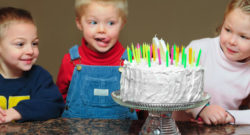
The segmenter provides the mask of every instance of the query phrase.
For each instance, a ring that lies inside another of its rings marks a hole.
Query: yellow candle
[[[156,56],[155,51],[155,45],[153,43],[152,47],[153,59],[154,62],[156,59],[156,58],[155,54]]]
[[[189,48],[189,64],[192,64],[192,48]]]

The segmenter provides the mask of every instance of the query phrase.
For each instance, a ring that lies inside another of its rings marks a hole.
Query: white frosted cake
[[[132,43],[131,48],[127,47],[128,61],[126,59],[123,64],[120,85],[120,96],[122,101],[125,102],[127,101],[141,103],[155,103],[159,104],[172,103],[183,103],[199,101],[203,97],[204,70],[199,64],[201,53],[201,49],[198,54],[199,55],[195,55],[195,51],[190,48],[185,51],[184,47],[179,48],[178,46],[174,45],[170,48],[169,44],[166,45],[164,40],[159,40],[154,36],[152,45],[146,44],[140,45],[138,44],[135,48]]]
[[[120,95],[123,102],[129,101],[133,102],[146,103],[177,103],[192,102],[200,100],[203,94],[203,81],[204,70],[200,67],[190,67],[184,68],[181,64],[180,66],[172,65],[168,67],[165,66],[165,63],[160,65],[156,62],[152,62],[149,68],[146,61],[142,60],[139,64],[134,61],[131,63],[125,60],[122,70],[121,80],[120,82],[121,86],[120,91]]]

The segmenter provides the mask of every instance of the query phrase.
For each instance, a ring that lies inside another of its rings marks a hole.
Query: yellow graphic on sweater
[[[9,96],[8,104],[7,102],[7,98],[3,96],[0,96],[0,107],[5,110],[6,109],[14,107],[21,101],[28,100],[30,99],[30,96]]]

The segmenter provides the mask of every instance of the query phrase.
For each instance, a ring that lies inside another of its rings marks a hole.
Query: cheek
[[[225,37],[224,38],[222,34],[220,37],[220,46],[223,48],[225,46],[226,42]]]
[[[38,57],[39,55],[39,51],[38,47],[35,51],[34,49],[34,53],[35,57]]]
[[[239,46],[239,50],[243,53],[249,57],[250,55],[250,44],[248,44],[244,46]]]

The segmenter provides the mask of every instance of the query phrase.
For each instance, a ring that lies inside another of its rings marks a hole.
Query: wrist
[[[208,106],[210,105],[209,101],[207,104],[203,106],[203,107],[197,115],[195,119],[197,120],[200,119],[200,115],[203,110]]]
[[[21,119],[21,115],[18,111],[13,108],[11,108],[7,110],[7,116],[8,116],[10,121],[15,120],[20,120]]]

